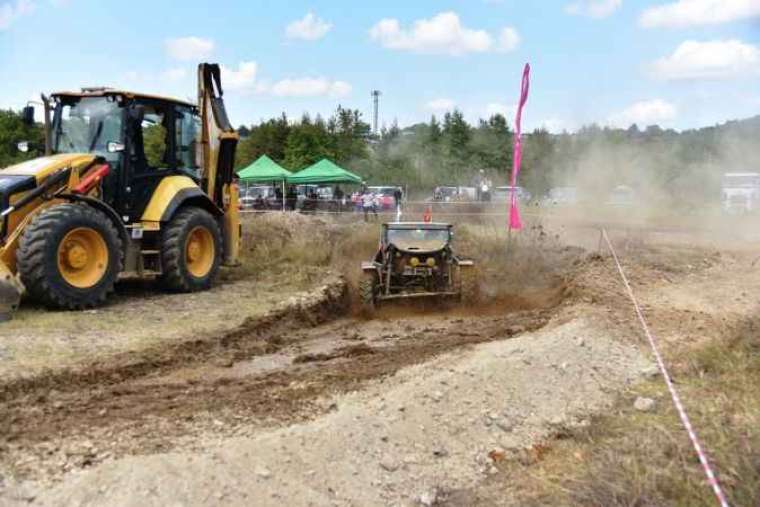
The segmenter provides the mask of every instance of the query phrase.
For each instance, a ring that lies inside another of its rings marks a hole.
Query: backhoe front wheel
[[[180,210],[170,222],[164,232],[161,245],[162,277],[164,285],[167,289],[176,292],[191,292],[209,289],[217,275],[221,261],[222,249],[222,239],[219,226],[211,214],[201,208],[191,207]]]
[[[46,209],[33,219],[21,236],[17,256],[17,264],[21,279],[31,297],[52,308],[73,310],[93,307],[104,302],[113,288],[118,275],[122,268],[122,258],[121,241],[114,225],[107,216],[91,207],[83,204],[66,203]]]

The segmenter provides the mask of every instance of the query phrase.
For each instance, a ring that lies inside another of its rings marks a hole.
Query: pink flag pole
[[[517,180],[520,171],[522,150],[521,141],[521,118],[523,109],[528,98],[530,83],[530,64],[526,63],[524,69],[522,78],[520,98],[516,114],[513,159],[513,165],[511,177],[511,190],[509,214],[509,229],[519,230],[523,228],[518,207],[516,190]]]

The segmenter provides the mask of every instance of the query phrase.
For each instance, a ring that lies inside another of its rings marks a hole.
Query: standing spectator
[[[372,212],[376,221],[377,219],[377,213],[375,203],[375,195],[367,188],[365,188],[361,198],[362,207],[364,215],[364,221],[367,222],[369,217],[369,213]]]
[[[402,192],[401,187],[396,187],[394,191],[394,199],[396,210],[396,222],[400,221],[401,215],[401,203],[403,196]]]
[[[340,187],[339,185],[336,185],[334,192],[334,197],[337,204],[337,207],[339,211],[343,211],[343,208],[345,204],[345,195],[343,191]]]

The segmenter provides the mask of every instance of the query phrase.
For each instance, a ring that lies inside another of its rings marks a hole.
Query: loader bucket
[[[0,323],[11,319],[13,314],[17,309],[19,305],[21,296],[21,284],[17,281],[15,276],[6,265],[0,262]]]

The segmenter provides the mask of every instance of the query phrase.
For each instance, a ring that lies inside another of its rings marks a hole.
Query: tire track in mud
[[[89,466],[111,457],[161,451],[192,442],[194,436],[210,429],[217,434],[237,434],[238,428],[287,423],[310,418],[331,409],[321,401],[328,394],[358,390],[369,380],[391,375],[407,365],[424,362],[439,354],[488,341],[499,340],[541,328],[549,321],[564,292],[556,287],[540,298],[544,306],[527,309],[529,302],[509,301],[511,308],[485,308],[477,315],[462,309],[442,313],[430,312],[403,317],[397,309],[369,320],[356,317],[342,317],[332,322],[329,317],[346,315],[345,288],[328,293],[319,304],[262,319],[215,340],[198,339],[161,351],[153,361],[148,358],[123,364],[118,362],[5,387],[0,415],[0,469],[16,477],[41,479],[57,476],[70,469]],[[284,357],[281,366],[269,370],[245,369],[246,364],[275,356]],[[396,332],[377,332],[378,327],[396,326]]]

